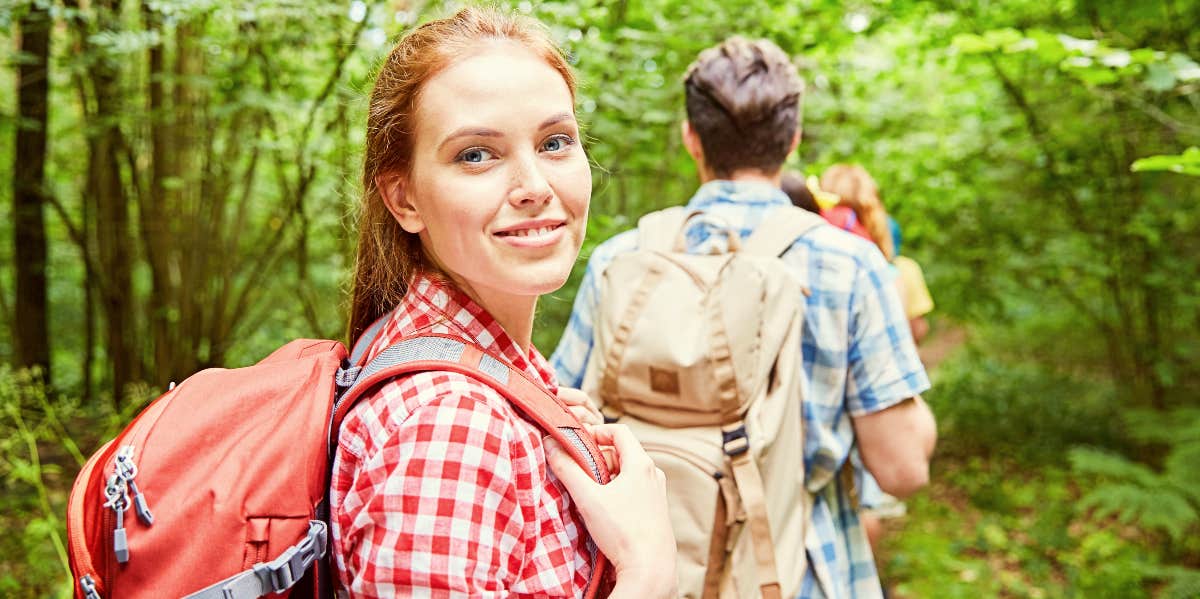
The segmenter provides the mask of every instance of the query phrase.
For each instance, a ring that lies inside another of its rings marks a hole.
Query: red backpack
[[[457,372],[486,383],[557,441],[601,483],[610,476],[596,446],[563,404],[501,358],[457,337],[429,334],[402,339],[365,365],[361,360],[385,321],[385,316],[362,336],[349,359],[341,342],[324,340],[295,340],[255,365],[238,369],[210,369],[196,373],[151,403],[116,437],[94,454],[76,477],[67,512],[70,562],[77,599],[186,597],[190,599],[250,599],[277,593],[281,596],[333,597],[334,578],[328,557],[328,488],[338,428],[353,403],[385,381],[414,372],[433,370]],[[606,558],[595,550],[588,598],[610,582]]]

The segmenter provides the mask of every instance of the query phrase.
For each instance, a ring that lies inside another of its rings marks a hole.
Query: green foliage
[[[579,75],[578,109],[593,166],[594,191],[585,247],[567,285],[540,301],[534,341],[548,355],[563,329],[590,250],[647,211],[685,201],[697,186],[695,167],[680,145],[681,76],[697,52],[734,33],[770,38],[794,56],[808,84],[803,142],[788,166],[814,175],[835,162],[861,162],[878,180],[888,209],[904,226],[905,251],[922,261],[940,312],[966,324],[974,334],[972,348],[944,365],[928,398],[939,417],[943,442],[934,493],[914,500],[912,521],[886,571],[903,595],[922,597],[1029,596],[1197,596],[1197,447],[1193,412],[1200,389],[1200,199],[1193,176],[1200,175],[1200,3],[1167,1],[833,2],[531,0],[501,3],[541,19],[564,46]],[[116,129],[126,141],[116,168],[130,211],[132,334],[143,377],[161,384],[207,364],[246,365],[293,336],[340,336],[344,323],[366,95],[389,40],[458,3],[163,0],[75,5],[28,0],[0,4],[0,88],[15,89],[15,22],[33,2],[50,8],[54,19],[47,191],[58,205],[47,209],[54,384],[67,395],[32,390],[20,375],[0,370],[0,472],[5,484],[0,523],[15,533],[0,541],[0,596],[48,596],[61,591],[61,512],[75,465],[151,393],[140,385],[117,413],[103,398],[116,356],[104,329],[114,316],[101,293],[105,274],[84,266],[113,224],[97,215],[88,183],[97,134]],[[160,181],[177,252],[164,274],[151,271],[147,216],[154,134],[175,125],[182,166]],[[12,358],[12,230],[0,234],[0,359]],[[0,180],[10,180],[17,112],[15,93],[0,93]],[[94,73],[112,73],[112,98],[102,111]],[[165,279],[183,291],[157,309],[152,301]],[[11,222],[11,186],[0,186],[0,222]],[[163,83],[169,98],[156,110],[149,109],[152,82]],[[184,337],[184,323],[202,323],[212,334]],[[160,363],[160,347],[177,348],[183,359]],[[155,71],[148,57],[160,49],[170,68]],[[206,276],[188,276],[201,258],[213,265]],[[246,301],[221,303],[222,293],[237,291]]]
[[[1200,176],[1200,148],[1190,147],[1181,154],[1175,155],[1164,155],[1152,156],[1136,160],[1131,166],[1131,170],[1135,172],[1166,171],[1195,176]]]
[[[1119,446],[1121,439],[1118,423],[1119,406],[1113,403],[1113,388],[1084,377],[1054,372],[1040,364],[1016,362],[985,353],[978,347],[974,346],[943,363],[934,376],[933,387],[926,398],[938,418],[942,451],[958,455],[974,455],[998,451],[1039,464],[1061,461],[1071,446],[1088,443],[1100,446]]]
[[[1090,448],[1073,449],[1069,457],[1074,471],[1099,477],[1103,482],[1084,495],[1079,506],[1082,510],[1092,510],[1099,520],[1114,515],[1120,523],[1133,524],[1148,532],[1165,534],[1171,542],[1171,547],[1183,552],[1185,539],[1200,531],[1200,475],[1197,468],[1200,458],[1200,409],[1191,408],[1161,414],[1150,412],[1134,412],[1127,418],[1130,436],[1141,443],[1153,443],[1166,449],[1162,470],[1158,470],[1111,452]]]

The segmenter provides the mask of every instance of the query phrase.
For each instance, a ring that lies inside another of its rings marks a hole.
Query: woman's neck
[[[489,313],[520,348],[526,355],[530,348],[537,296],[516,295],[492,288],[473,286],[452,276],[454,284],[464,293]]]

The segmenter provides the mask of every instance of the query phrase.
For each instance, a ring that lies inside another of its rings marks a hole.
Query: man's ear
[[[695,131],[688,120],[684,120],[681,124],[681,138],[685,148],[689,154],[697,164],[698,167],[703,168],[704,164],[704,154],[699,135]]]
[[[801,140],[802,136],[802,130],[798,127],[795,132],[791,141],[788,152],[788,155],[792,154],[797,148]]]
[[[389,174],[376,176],[376,184],[385,205],[396,220],[406,232],[416,234],[426,229],[422,218],[414,204],[409,201],[406,192],[406,181],[402,175]]]

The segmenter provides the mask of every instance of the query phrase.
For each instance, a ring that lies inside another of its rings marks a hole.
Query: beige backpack
[[[778,259],[798,237],[824,222],[820,216],[792,207],[775,211],[744,243],[736,232],[728,228],[729,253],[690,256],[684,252],[686,226],[694,215],[679,207],[645,215],[639,222],[639,250],[616,258],[603,274],[594,348],[585,375],[584,390],[597,399],[606,417],[628,425],[666,475],[672,521],[679,550],[678,572],[680,597],[710,598],[791,597],[797,595],[806,570],[805,538],[808,533],[812,498],[805,488],[803,425],[799,378],[803,376],[801,334],[806,291],[790,268]]]

